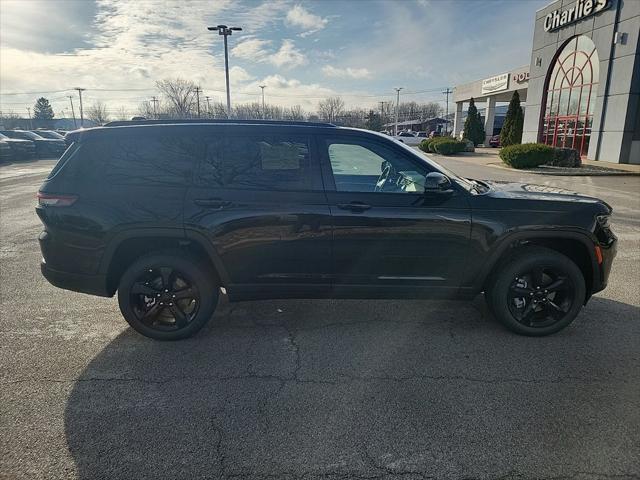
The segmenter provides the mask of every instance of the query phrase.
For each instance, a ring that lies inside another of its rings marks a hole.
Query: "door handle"
[[[205,199],[195,199],[194,202],[196,205],[213,208],[223,208],[231,205],[232,202],[223,200],[219,198],[209,198]]]
[[[349,203],[337,204],[337,207],[344,210],[349,210],[355,212],[362,212],[371,208],[371,206],[367,204],[360,202],[353,202]]]

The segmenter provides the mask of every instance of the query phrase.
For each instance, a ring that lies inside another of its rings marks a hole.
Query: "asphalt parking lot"
[[[41,227],[34,211],[35,191],[55,162],[48,160],[0,167],[0,378],[0,477],[25,479],[258,478],[293,479],[386,478],[623,479],[640,477],[640,177],[559,177],[524,174],[453,160],[445,162],[451,170],[476,178],[511,179],[554,185],[603,198],[614,207],[613,227],[620,242],[608,289],[594,297],[571,327],[550,338],[524,338],[505,331],[487,312],[481,297],[470,303],[439,301],[271,301],[228,304],[223,298],[214,319],[196,338],[174,343],[155,342],[133,332],[120,316],[116,301],[55,289],[40,276],[37,237]]]

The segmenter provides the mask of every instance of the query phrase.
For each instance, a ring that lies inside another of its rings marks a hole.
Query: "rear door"
[[[236,127],[226,126],[213,129],[205,138],[205,155],[197,169],[193,185],[188,192],[185,204],[185,229],[205,235],[214,247],[226,272],[228,283],[238,293],[245,293],[251,296],[274,295],[278,291],[287,296],[310,294],[328,290],[330,284],[331,264],[331,218],[323,188],[319,164],[314,152],[308,128],[256,127]]]
[[[333,255],[336,290],[354,291],[376,289],[382,294],[393,296],[402,293],[404,289],[418,291],[422,289],[452,293],[458,288],[468,254],[471,226],[471,212],[464,192],[454,188],[446,193],[424,193],[424,179],[431,167],[392,142],[379,140],[374,135],[331,135],[320,139],[319,148],[323,154],[323,171],[334,227]]]

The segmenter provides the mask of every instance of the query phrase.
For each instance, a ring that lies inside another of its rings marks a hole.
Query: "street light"
[[[227,98],[227,114],[230,119],[231,113],[230,89],[229,80],[228,55],[227,38],[228,36],[232,35],[232,31],[240,31],[243,29],[240,27],[228,27],[225,25],[220,25],[213,27],[208,27],[208,31],[218,31],[219,35],[224,36],[225,65],[226,90]]]
[[[266,118],[265,105],[264,88],[267,86],[265,85],[259,85],[262,91],[262,115],[264,120]]]
[[[395,136],[399,135],[398,134],[398,125],[399,117],[398,119],[399,113],[399,99],[400,91],[404,88],[402,87],[398,87],[400,88],[395,88],[395,89],[397,93],[397,99],[395,117]]]

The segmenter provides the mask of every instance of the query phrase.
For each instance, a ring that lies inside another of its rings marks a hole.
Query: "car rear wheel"
[[[578,314],[584,302],[586,290],[583,274],[576,264],[567,257],[555,251],[539,247],[531,247],[522,250],[503,266],[494,278],[494,282],[488,289],[488,304],[496,317],[508,328],[517,333],[532,336],[542,336],[556,333],[570,324]]]
[[[190,337],[199,331],[212,317],[216,307],[218,298],[218,289],[211,273],[194,259],[175,252],[161,252],[142,257],[132,264],[122,277],[118,289],[118,300],[122,314],[131,327],[145,336],[160,340],[175,340]]]

